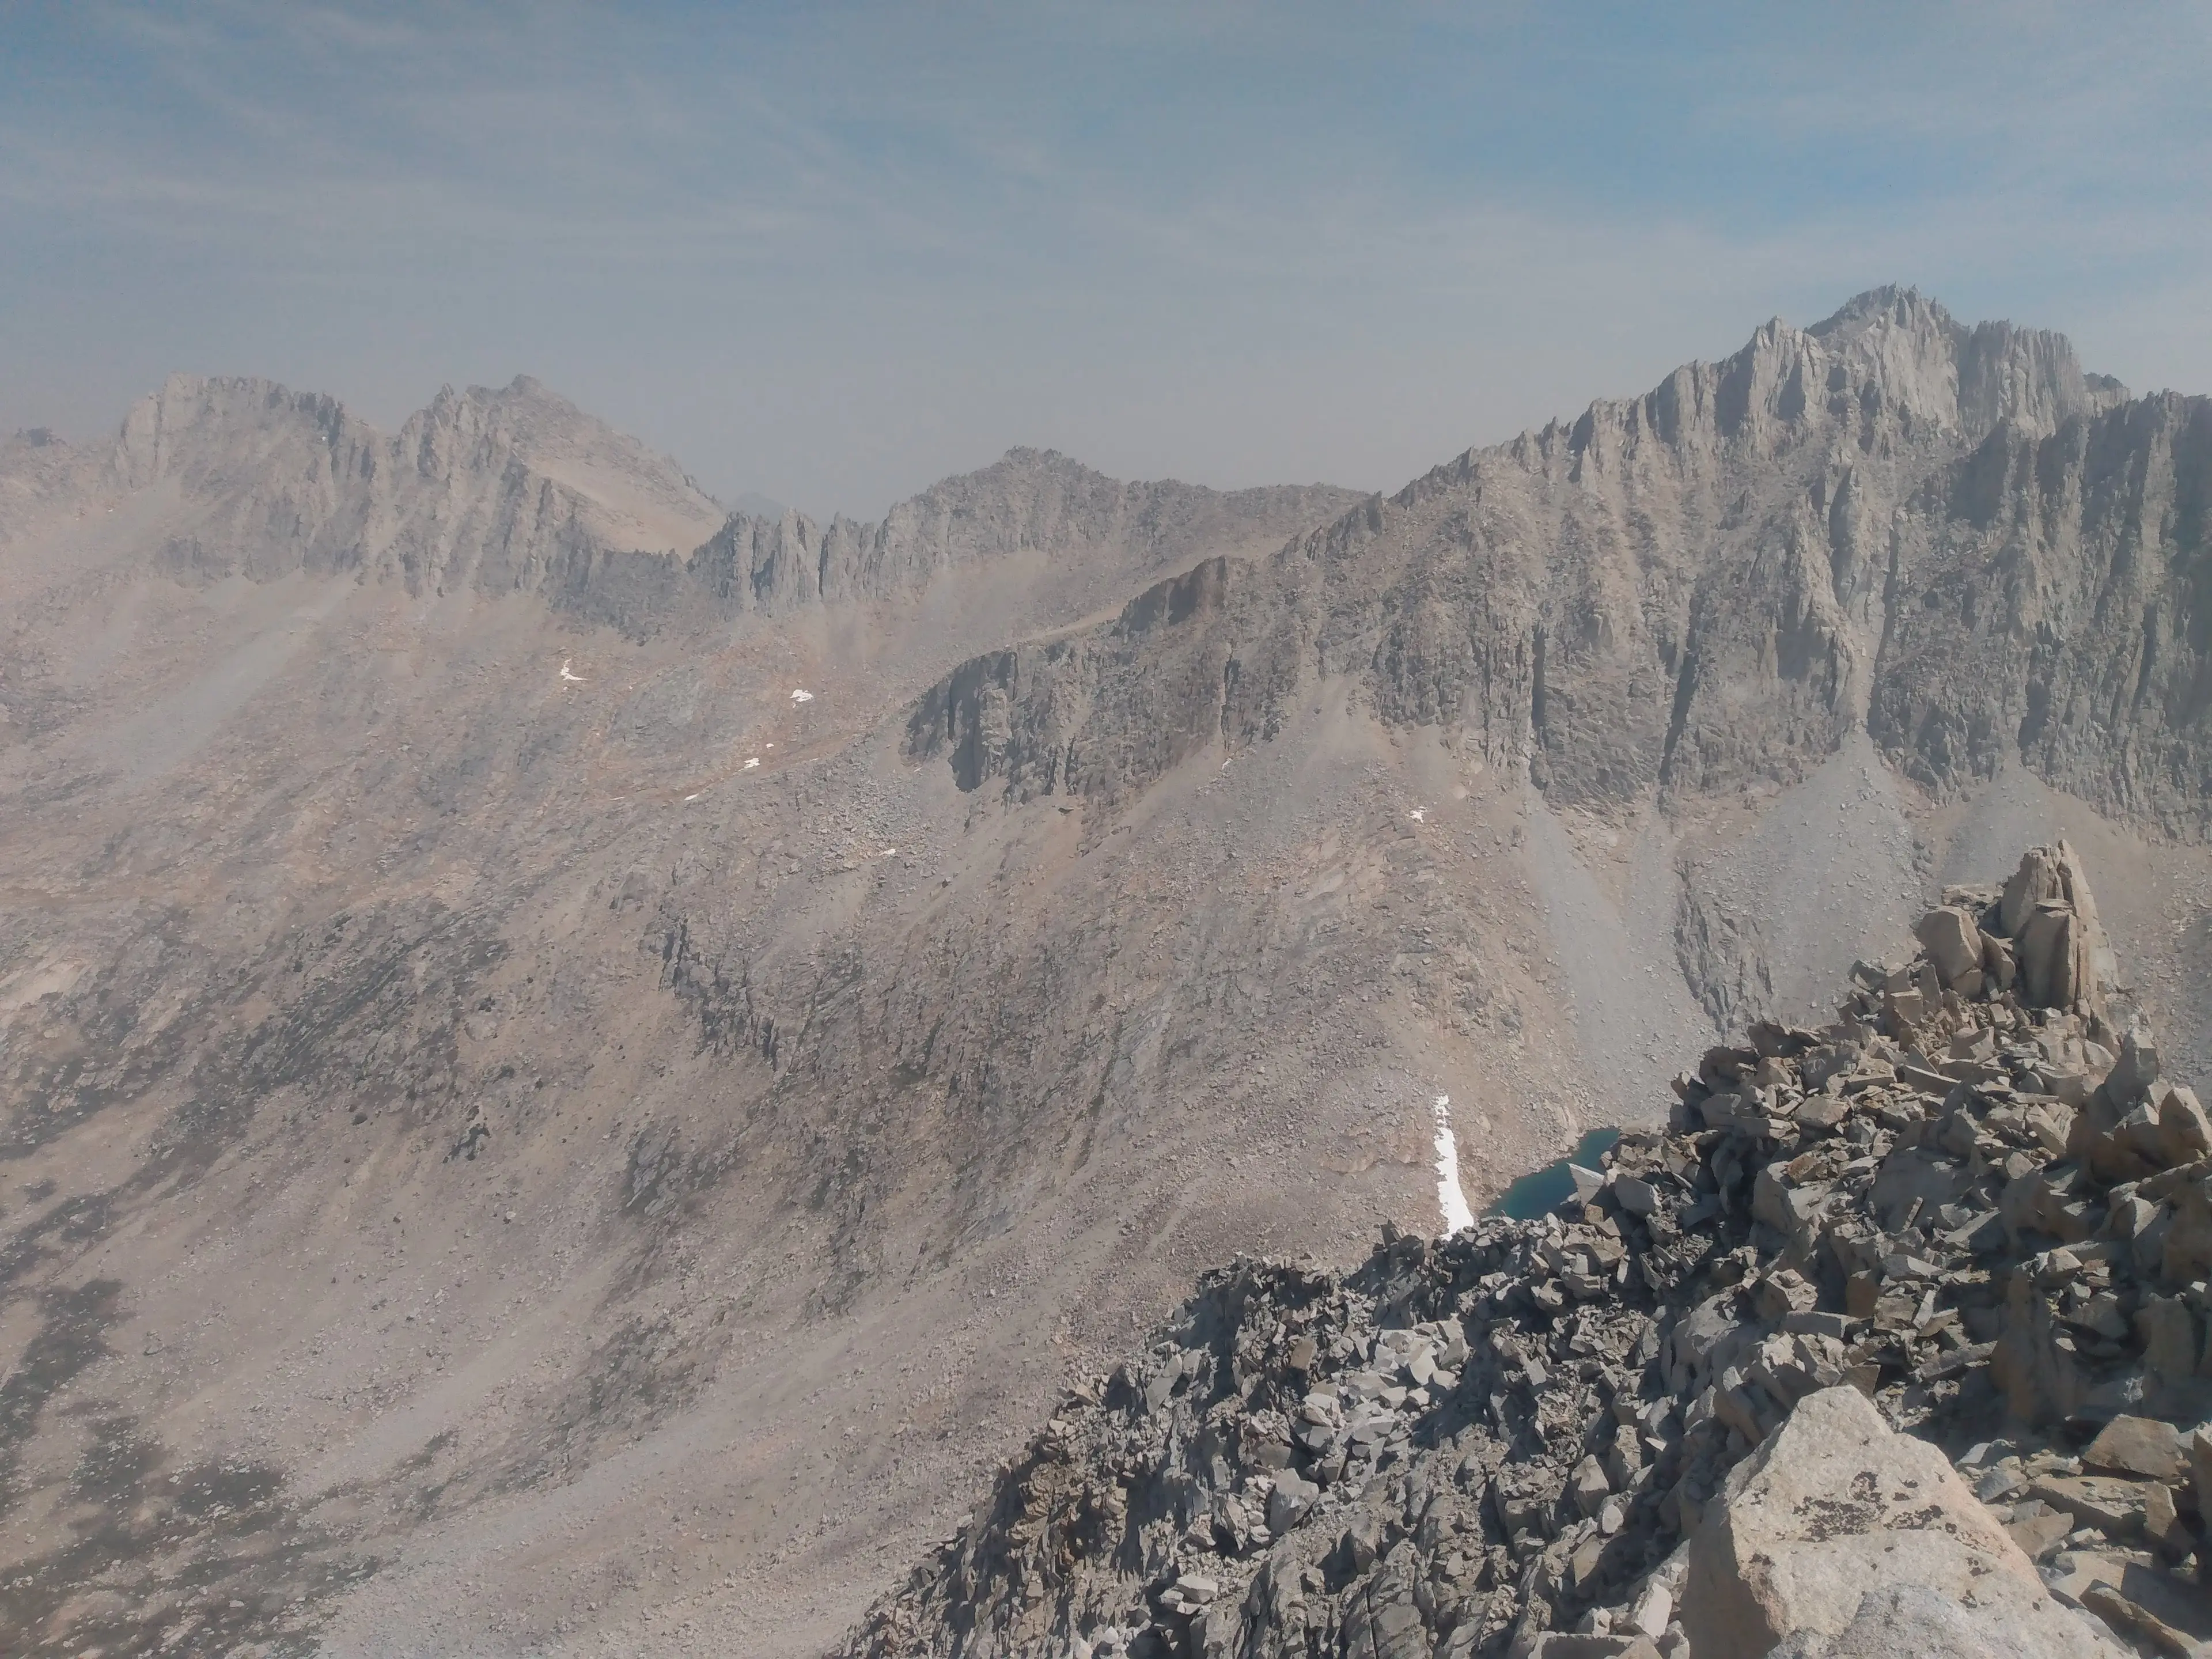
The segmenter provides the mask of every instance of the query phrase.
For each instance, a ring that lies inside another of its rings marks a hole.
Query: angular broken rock
[[[2147,1030],[2121,1035],[2100,1012],[2107,972],[2079,860],[2063,846],[2030,853],[2001,908],[1990,890],[1951,889],[1905,967],[1860,967],[1836,1023],[1814,1032],[1762,1021],[1678,1078],[1670,1130],[1625,1133],[1555,1212],[1525,1222],[1492,1215],[1432,1242],[1385,1226],[1382,1249],[1346,1276],[1249,1261],[1207,1276],[1170,1335],[1082,1394],[1002,1478],[990,1507],[854,1633],[848,1659],[1079,1653],[1097,1659],[1279,1659],[1355,1652],[1391,1659],[1501,1659],[1505,1653],[1711,1659],[1773,1650],[1803,1658],[2112,1652],[2097,1616],[2148,1654],[2203,1639],[2200,1522],[2212,1509],[2212,1377],[2204,1280],[2212,1277],[2212,1118],[2162,1071]],[[1968,1495],[1942,1452],[1954,1450],[2006,1524]],[[1979,1444],[2009,1406],[2008,1440]]]
[[[1650,1182],[1635,1176],[1622,1176],[1616,1178],[1612,1189],[1622,1210],[1632,1216],[1647,1217],[1656,1212],[1660,1203],[1659,1194]]]
[[[2198,1587],[2183,1583],[2157,1569],[2121,1556],[2093,1552],[2062,1553],[2055,1565],[2051,1583],[2055,1594],[2098,1613],[2112,1629],[2132,1635],[2154,1652],[2184,1655],[2202,1654],[2203,1638],[2212,1635],[2212,1614]]]
[[[2025,854],[2014,874],[2006,882],[2000,904],[2000,926],[2006,935],[2017,939],[2027,919],[2039,902],[2063,901],[2063,892],[2058,870],[2057,849],[2035,847]]]
[[[2073,1614],[2070,1626],[2038,1615],[2023,1617],[2016,1602],[1954,1600],[1923,1584],[1903,1583],[1869,1589],[1848,1624],[1832,1636],[1808,1631],[1796,1634],[1771,1650],[1771,1659],[2123,1659],[2124,1651]]]
[[[2144,1529],[2154,1482],[2111,1476],[2048,1476],[2030,1483],[2029,1495],[2073,1517],[2078,1525],[2094,1527],[2114,1537],[2140,1534]]]
[[[2001,927],[2011,939],[2019,968],[2017,985],[2022,1001],[2031,1006],[2062,1009],[2079,1006],[2083,1012],[2100,1015],[2103,1010],[2102,981],[2110,957],[2084,870],[2070,846],[2062,840],[2056,848],[2032,848],[2007,886],[2000,907]]]
[[[2084,1466],[2108,1474],[2136,1476],[2170,1483],[2179,1480],[2188,1463],[2180,1431],[2165,1421],[2123,1414],[2106,1425],[2081,1455]]]
[[[1674,1610],[1673,1596],[1662,1584],[1652,1583],[1648,1585],[1631,1612],[1629,1622],[1632,1632],[1656,1639],[1664,1634],[1672,1621]]]
[[[2185,1449],[2189,1465],[2191,1481],[2200,1515],[2212,1516],[2212,1428],[2198,1427],[2185,1441]]]
[[[1274,1476],[1275,1486],[1267,1502],[1268,1528],[1279,1534],[1288,1530],[1311,1509],[1320,1496],[1320,1486],[1285,1468]]]
[[[2031,1559],[2039,1560],[2059,1545],[2075,1527],[2072,1516],[2045,1506],[2036,1514],[2013,1521],[2006,1526],[2007,1534]]]
[[[1623,1634],[1590,1634],[1549,1632],[1536,1637],[1525,1651],[1525,1659],[1644,1659],[1646,1653],[1655,1656],[1660,1653],[1656,1645],[1648,1638]]]
[[[1971,1596],[2053,1654],[2093,1652],[2094,1637],[2074,1614],[2051,1599],[2032,1564],[1935,1448],[1891,1431],[1870,1401],[1854,1388],[1844,1385],[1808,1395],[1782,1427],[1730,1474],[1722,1501],[1711,1504],[1692,1542],[1680,1619],[1697,1659],[1760,1659],[1785,1638],[1806,1633],[1839,1638],[1856,1621],[1869,1586],[1921,1586],[1954,1602]]]
[[[1571,1477],[1571,1486],[1577,1508],[1585,1518],[1595,1518],[1612,1492],[1607,1474],[1596,1457],[1586,1455],[1577,1467]]]
[[[1972,988],[1980,988],[1983,954],[1981,933],[1973,918],[1962,908],[1947,906],[1928,913],[1917,926],[1915,933],[1946,987],[1966,993],[1963,981],[1969,972],[1973,973]]]
[[[2171,1168],[2196,1161],[2212,1152],[2212,1121],[2191,1089],[2178,1085],[2164,1090],[2158,1116],[2159,1161]]]

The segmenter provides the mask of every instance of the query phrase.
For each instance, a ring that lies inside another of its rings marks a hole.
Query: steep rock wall
[[[2130,401],[2114,383],[2081,373],[2062,337],[1990,324],[1968,331],[1916,294],[1881,290],[1804,331],[1771,323],[1730,360],[1680,369],[1650,393],[1460,459],[1258,561],[1231,562],[1208,578],[1215,599],[1184,606],[1169,583],[1092,633],[967,665],[924,697],[909,736],[914,754],[958,753],[963,788],[995,785],[1014,797],[1141,786],[1203,742],[1262,739],[1291,701],[1340,676],[1387,722],[1442,727],[1450,743],[1495,765],[1520,765],[1554,803],[1616,811],[1651,793],[1699,796],[1804,776],[1863,723],[1897,765],[1941,793],[2018,761],[2104,808],[2189,837],[2205,831],[2205,506],[2212,489],[2212,404],[2169,395]],[[1218,696],[1167,696],[1203,669],[1223,682]],[[1132,750],[1123,728],[1133,714],[1156,740]]]

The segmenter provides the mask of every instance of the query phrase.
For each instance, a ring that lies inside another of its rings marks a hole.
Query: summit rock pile
[[[839,1651],[848,1659],[921,1656],[1431,1656],[1924,1653],[2198,1653],[2212,1626],[2201,1554],[2212,1511],[2212,1356],[2204,1326],[2212,1255],[2212,1125],[2193,1092],[2164,1077],[2147,1027],[2116,1012],[2110,956],[2081,860],[2065,843],[2030,851],[2003,887],[1952,889],[1916,928],[1920,950],[1903,966],[1859,963],[1836,1022],[1815,1031],[1764,1022],[1680,1078],[1668,1130],[1628,1132],[1559,1211],[1530,1222],[1491,1217],[1439,1241],[1383,1230],[1382,1246],[1350,1273],[1249,1260],[1213,1272],[1149,1352],[1072,1391],[969,1523],[873,1609]]]

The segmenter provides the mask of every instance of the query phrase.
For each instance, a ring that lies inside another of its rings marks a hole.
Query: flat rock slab
[[[2058,1510],[2046,1510],[2043,1514],[2008,1524],[2006,1530],[2008,1536],[2031,1559],[2039,1559],[2056,1547],[2075,1528],[2074,1517]]]
[[[2183,1578],[2121,1556],[2096,1551],[2078,1551],[2062,1553],[2054,1563],[2057,1571],[2051,1587],[2060,1597],[2103,1611],[2094,1592],[2102,1586],[2131,1607],[2146,1613],[2163,1626],[2199,1643],[2212,1639],[2212,1594]]]
[[[1528,1659],[1658,1659],[1659,1648],[1650,1637],[1639,1635],[1602,1635],[1551,1632],[1539,1636],[1528,1651]]]
[[[2032,1481],[2028,1494],[2070,1516],[2080,1525],[2093,1526],[2115,1537],[2139,1534],[2143,1528],[2151,1483],[2119,1476],[2050,1476]]]
[[[2081,1456],[2087,1468],[2110,1474],[2136,1476],[2171,1483],[2179,1480],[2188,1466],[2181,1434],[2173,1425],[2157,1419],[2121,1414],[2103,1428]]]
[[[2022,1619],[2015,1604],[1962,1606],[1923,1584],[1892,1585],[1866,1594],[1850,1623],[1832,1637],[1809,1632],[1800,1632],[1772,1650],[1771,1659],[2121,1659],[2123,1650],[2075,1619],[2070,1628],[2059,1628],[2043,1618]]]
[[[2096,1637],[2076,1614],[2052,1600],[2030,1561],[1935,1447],[1893,1432],[1871,1402],[1852,1387],[1816,1392],[1800,1402],[1785,1424],[1730,1474],[1722,1500],[1711,1505],[1692,1542],[1680,1619],[1697,1659],[1759,1659],[1790,1636],[1840,1638],[1858,1622],[1869,1585],[1924,1588],[1948,1603],[2002,1622],[2008,1651],[2075,1655],[2096,1653]]]

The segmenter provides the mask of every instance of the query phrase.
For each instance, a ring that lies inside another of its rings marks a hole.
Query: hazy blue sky
[[[1059,447],[1112,472],[1231,484],[1316,478],[1385,489],[1464,447],[1650,383],[1677,361],[1727,353],[1770,314],[1805,323],[1877,282],[1914,282],[1960,313],[2058,326],[2130,386],[2212,390],[2212,16],[2206,5],[1595,5],[1166,4],[418,5],[0,3],[0,422],[95,434],[171,369],[264,374],[331,392],[387,426],[447,383],[499,383],[527,371],[676,456],[709,486],[863,514],[1018,442]]]

